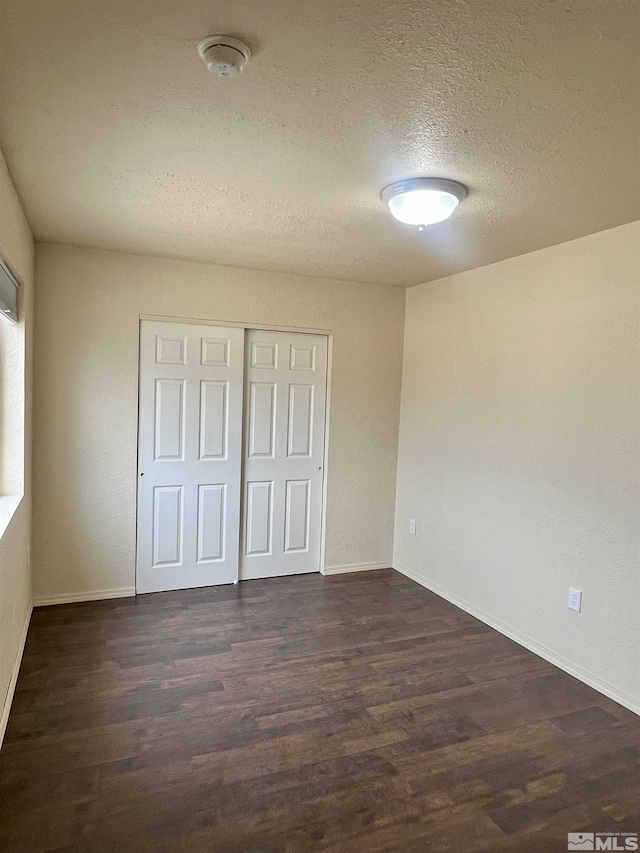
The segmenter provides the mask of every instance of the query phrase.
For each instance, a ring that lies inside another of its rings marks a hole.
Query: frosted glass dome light
[[[401,223],[417,226],[421,229],[426,226],[440,222],[448,218],[467,194],[466,188],[461,184],[452,180],[432,178],[416,178],[394,183],[382,191],[381,198],[388,206],[392,215]]]

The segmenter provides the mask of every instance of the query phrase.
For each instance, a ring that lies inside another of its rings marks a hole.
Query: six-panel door
[[[245,579],[319,571],[322,516],[322,497],[327,365],[327,337],[318,335],[252,330],[247,330],[245,353],[245,452],[243,482],[243,528],[240,578]]]
[[[239,552],[244,337],[243,329],[190,324],[142,321],[140,343],[137,581],[138,593],[236,582],[238,578]]]
[[[242,579],[320,571],[320,554],[327,361],[327,337],[300,333],[267,332],[196,324],[142,321],[140,343],[140,375],[137,588],[138,593],[236,582]]]

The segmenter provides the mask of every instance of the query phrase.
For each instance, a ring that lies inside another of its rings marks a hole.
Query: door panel
[[[278,341],[253,341],[250,346],[250,367],[260,369],[277,369],[278,365]]]
[[[309,494],[310,480],[288,480],[286,484],[285,525],[285,553],[308,551],[309,539]]]
[[[276,411],[275,406],[277,387],[275,383],[250,382],[249,399],[249,457],[274,458],[275,448],[275,423]]]
[[[244,579],[319,571],[322,516],[322,497],[327,361],[327,337],[316,335],[248,330],[246,344],[245,397],[247,409],[245,416],[244,503],[243,509],[244,529],[240,576]]]
[[[156,334],[156,363],[161,364],[186,364],[186,336],[169,336],[162,334]]]
[[[225,338],[217,338],[203,337],[201,341],[201,363],[203,366],[226,367],[230,367],[230,354],[229,356],[230,341]]]
[[[153,546],[153,567],[164,565],[179,565],[182,561],[182,548],[184,519],[183,510],[183,488],[179,486],[163,486],[154,488],[154,523]]]
[[[312,456],[313,410],[314,387],[310,385],[290,384],[289,389],[288,437],[287,456],[292,457],[303,457],[308,458]]]
[[[273,517],[273,481],[265,482],[247,482],[246,487],[246,554],[251,555],[271,555],[271,548]]]
[[[184,380],[176,379],[157,379],[155,385],[155,461],[168,461],[183,460],[184,454]]]
[[[315,371],[315,359],[316,349],[315,345],[300,345],[290,344],[290,370]]]
[[[225,540],[226,490],[226,484],[218,484],[214,485],[198,485],[198,563],[224,560]]]
[[[199,459],[204,460],[223,460],[227,458],[226,453],[228,434],[228,417],[227,404],[229,383],[225,381],[202,380],[200,384],[200,452]]]
[[[204,325],[143,321],[141,325],[140,363],[137,592],[147,592],[235,582],[238,578],[241,494],[242,422],[244,355],[244,330]]]

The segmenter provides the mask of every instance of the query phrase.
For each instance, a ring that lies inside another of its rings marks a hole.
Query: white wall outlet
[[[409,531],[410,535],[416,535],[416,520],[414,519],[409,519]]]
[[[579,590],[570,587],[569,592],[568,608],[573,610],[577,612],[581,612],[581,604],[582,592]]]

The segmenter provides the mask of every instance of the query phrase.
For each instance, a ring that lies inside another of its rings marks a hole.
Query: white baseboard
[[[325,575],[335,575],[356,572],[391,568],[391,562],[380,562],[378,563],[366,563],[329,567],[325,567],[321,574]]]
[[[6,730],[19,672],[22,660],[33,607],[30,604],[23,627],[18,649],[11,676],[0,719],[0,748],[1,748]]]
[[[135,587],[127,587],[125,588],[120,588],[54,595],[38,597],[34,598],[33,605],[35,607],[102,600],[135,596],[136,592]]]
[[[565,658],[561,656],[510,626],[491,616],[468,602],[449,592],[439,585],[426,580],[414,571],[394,560],[393,568],[402,574],[463,610],[530,651],[561,669],[619,704],[640,715],[640,704],[638,700]]]

